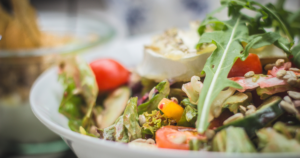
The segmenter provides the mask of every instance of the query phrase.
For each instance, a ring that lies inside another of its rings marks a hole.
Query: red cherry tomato
[[[262,66],[259,57],[255,54],[250,53],[246,60],[244,61],[240,60],[242,59],[237,59],[231,70],[228,75],[228,78],[233,77],[244,76],[247,72],[252,71],[254,71],[255,74],[261,74],[262,72]]]
[[[110,59],[100,59],[90,63],[90,66],[93,71],[95,75],[99,91],[109,91],[114,89],[128,82],[130,74],[130,72],[119,63],[117,61]]]
[[[156,132],[156,139],[157,147],[162,148],[176,149],[183,150],[189,150],[189,140],[194,139],[206,139],[206,137],[198,134],[195,128],[186,127],[178,126],[165,126],[161,128]],[[186,141],[180,144],[177,144],[172,141],[172,139],[176,139],[176,137],[178,137],[182,136],[185,135],[187,139]]]

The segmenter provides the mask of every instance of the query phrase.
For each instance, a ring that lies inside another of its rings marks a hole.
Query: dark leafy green
[[[169,95],[170,89],[170,85],[168,81],[166,80],[165,80],[161,82],[155,87],[158,92],[155,96],[148,101],[138,106],[138,114],[140,115],[144,113],[145,112],[151,113],[153,110],[157,110],[158,103],[164,98],[165,98]]]

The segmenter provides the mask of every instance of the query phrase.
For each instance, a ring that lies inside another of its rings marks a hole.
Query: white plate
[[[63,94],[63,89],[61,85],[57,80],[57,68],[52,68],[39,77],[33,86],[30,95],[31,107],[36,117],[51,130],[61,136],[79,158],[94,158],[98,157],[109,158],[118,158],[122,157],[135,158],[177,158],[181,157],[188,158],[225,158],[234,157],[238,158],[243,157],[243,158],[254,157],[277,158],[288,157],[299,157],[299,154],[282,153],[266,154],[234,154],[207,152],[184,151],[161,149],[133,149],[124,144],[108,141],[82,135],[72,131],[68,127],[68,119],[58,112],[58,108]],[[119,49],[112,49],[100,52],[85,58],[91,60],[101,57],[108,57],[113,58],[128,66],[133,66],[142,60],[142,45],[148,42],[146,36],[137,38],[133,40],[127,41],[126,46],[119,45]]]

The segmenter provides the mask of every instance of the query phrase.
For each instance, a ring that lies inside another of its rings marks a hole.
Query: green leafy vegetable
[[[212,147],[208,144],[207,140],[193,139],[192,138],[189,142],[189,149],[195,151],[199,151],[200,149],[203,150],[208,150]]]
[[[201,37],[199,43],[213,43],[218,47],[207,60],[203,70],[206,74],[204,85],[199,98],[198,107],[198,115],[197,128],[198,132],[203,133],[207,129],[208,125],[208,115],[210,111],[210,106],[216,97],[224,88],[229,87],[233,87],[239,89],[243,88],[240,85],[233,81],[227,79],[228,74],[236,58],[240,56],[240,52],[244,50],[241,44],[241,40],[247,38],[248,31],[246,25],[240,21],[242,21],[241,16],[235,17],[234,16],[230,21],[224,22],[229,28],[227,31],[216,31],[208,33],[204,33]]]
[[[256,152],[256,150],[243,129],[244,128],[234,127],[229,127],[217,133],[212,142],[212,150],[215,151],[231,153],[249,153]]]
[[[292,61],[299,69],[300,67],[300,44],[296,46],[291,50],[293,51],[291,51],[293,56]]]
[[[165,115],[160,113],[160,111],[156,110],[155,110],[151,112],[153,113],[148,113],[146,112],[142,114],[145,116],[146,121],[142,126],[142,133],[152,135],[154,136],[156,131],[162,127],[164,126],[171,125],[171,120],[166,117]]]
[[[177,88],[172,88],[170,89],[169,98],[174,97],[178,99],[178,102],[180,102],[187,97],[185,92],[183,91],[181,90],[183,89]]]
[[[102,119],[97,120],[97,123],[100,128],[105,128],[113,124],[117,119],[123,112],[130,97],[131,91],[128,87],[123,86],[118,88],[109,94],[109,96],[105,99],[103,103],[105,108],[97,117],[99,116]]]
[[[115,132],[115,125],[112,125],[102,130],[100,130],[100,134],[102,139],[107,140],[115,141],[114,140],[116,139],[114,138]]]
[[[250,48],[257,48],[274,43],[277,46],[289,54],[293,39],[287,25],[278,16],[275,11],[266,6],[262,5],[257,2],[248,0],[221,0],[221,4],[228,6],[228,13],[231,19],[227,21],[221,21],[209,16],[199,28],[199,32],[201,36],[198,47],[206,43],[211,43],[216,44],[217,48],[208,59],[204,67],[203,71],[206,75],[203,88],[200,95],[198,105],[198,110],[197,131],[200,133],[204,133],[208,126],[209,122],[209,112],[213,101],[220,92],[225,88],[230,87],[238,89],[242,88],[240,85],[227,79],[228,74],[233,64],[238,57],[244,60],[247,58]],[[271,26],[272,20],[277,21],[281,29],[285,34],[289,41],[282,37],[277,32],[267,33],[264,29]],[[252,17],[248,16],[240,11],[244,8],[257,12],[260,16]],[[212,32],[205,32],[205,27],[213,25],[218,25],[218,28]],[[240,42],[248,43],[245,49],[244,49]],[[225,26],[219,27],[223,24]],[[253,26],[257,28],[256,30]]]
[[[249,137],[252,138],[256,136],[256,132],[260,129],[265,127],[275,121],[276,119],[284,114],[284,110],[281,108],[279,104],[282,99],[278,96],[273,96],[268,99],[261,104],[257,109],[258,109],[255,113],[247,116],[242,119],[234,121],[231,122],[227,124],[217,128],[216,131],[219,131],[231,126],[243,128]]]
[[[189,106],[186,106],[182,115],[177,125],[181,126],[190,127],[195,127],[195,123],[197,119],[197,110],[194,108],[188,105]]]
[[[196,104],[192,104],[189,100],[189,98],[187,98],[183,99],[180,103],[180,105],[181,105],[185,107],[190,106],[194,108],[197,108],[197,105]]]
[[[273,152],[271,153],[278,152],[295,152],[299,153],[300,151],[300,145],[296,140],[292,139],[288,139],[284,136],[278,133],[274,130],[271,128],[263,128],[257,132],[257,137],[258,135],[259,141],[258,148],[263,149],[260,151],[264,153],[268,153]]]
[[[223,108],[228,108],[231,112],[236,113],[237,113],[240,105],[244,105],[246,106],[247,102],[248,104],[250,99],[249,96],[247,94],[239,92],[238,92],[232,96],[229,97],[223,104]],[[252,94],[250,93],[249,93],[250,95]]]
[[[198,76],[192,76],[191,80],[192,81],[182,85],[182,90],[185,92],[189,99],[191,103],[196,104],[198,103],[199,95],[201,91],[201,89],[203,85],[201,81],[200,82],[200,77]]]
[[[138,114],[140,115],[144,113],[145,112],[151,113],[153,110],[157,110],[158,103],[164,98],[165,98],[169,95],[170,89],[169,81],[165,80],[161,82],[155,87],[157,91],[158,89],[158,94],[157,94],[152,98],[148,101],[138,106]]]
[[[119,142],[127,143],[134,140],[142,137],[141,131],[141,127],[139,126],[137,110],[137,97],[133,97],[132,99],[131,97],[127,103],[124,113],[124,114],[119,117],[114,124],[102,130],[101,131],[101,137],[104,139],[109,140],[113,140]]]
[[[282,122],[276,122],[273,127],[273,129],[274,129],[278,132],[283,135],[288,139],[294,139],[298,141],[299,144],[300,142],[300,138],[299,140],[300,132],[300,126],[288,126],[286,125]]]
[[[78,120],[73,119],[69,120],[68,125],[71,130],[79,133],[79,127],[81,126],[82,122],[82,120]]]
[[[82,120],[82,125],[87,131],[94,123],[91,117],[92,110],[95,104],[98,91],[97,85],[94,74],[89,66],[86,62],[81,59],[77,57],[68,57],[61,63],[60,68],[59,80],[61,81],[64,87],[64,96],[61,102],[59,110],[60,112],[70,119]],[[87,104],[87,111],[84,115],[81,110],[83,105]],[[75,128],[73,125],[71,129]],[[80,129],[74,130],[77,131]]]
[[[137,97],[132,97],[128,102],[125,110],[123,116],[124,121],[124,125],[127,130],[129,139],[131,141],[136,139],[141,138],[141,127],[139,125],[139,120],[137,112]]]

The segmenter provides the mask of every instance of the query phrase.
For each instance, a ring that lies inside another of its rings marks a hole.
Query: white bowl
[[[125,144],[103,140],[87,136],[71,131],[68,127],[68,119],[58,112],[58,108],[63,94],[63,89],[61,85],[57,80],[57,68],[54,67],[42,74],[37,80],[33,86],[30,95],[31,108],[36,117],[46,126],[51,130],[62,137],[63,139],[75,153],[80,158],[96,158],[94,157],[113,158],[127,157],[130,158],[177,158],[181,157],[188,158],[207,158],[205,157],[214,158],[241,157],[245,158],[252,157],[278,158],[287,157],[299,157],[299,154],[287,153],[261,154],[257,153],[253,154],[233,154],[210,152],[185,151],[162,149],[136,149],[130,148]],[[96,56],[113,58],[128,66],[130,63],[137,64],[141,59],[142,52],[135,54],[126,54],[123,49],[123,53],[119,53],[107,51],[101,54],[90,57],[95,60]],[[134,40],[139,43],[146,38]],[[131,43],[137,49],[143,48],[135,45]],[[140,52],[138,51],[130,51],[133,52]]]

